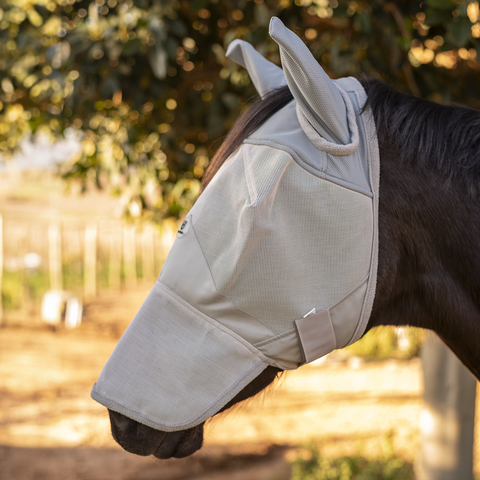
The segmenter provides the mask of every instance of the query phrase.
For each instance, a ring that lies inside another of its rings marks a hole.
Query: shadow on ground
[[[237,453],[225,451],[225,448],[211,446],[188,459],[163,461],[150,457],[136,457],[119,449],[75,448],[25,448],[0,445],[0,480],[7,480],[155,480],[224,480],[257,480],[288,480],[290,476],[290,468],[283,455],[289,447],[277,445],[260,448],[258,453]]]

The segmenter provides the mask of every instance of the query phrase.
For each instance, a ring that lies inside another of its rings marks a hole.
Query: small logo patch
[[[180,226],[177,233],[177,238],[182,238],[188,232],[190,225],[191,219],[185,219]]]

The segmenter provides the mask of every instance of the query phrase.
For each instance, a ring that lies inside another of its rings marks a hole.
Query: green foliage
[[[26,292],[31,300],[35,302],[39,302],[45,292],[49,289],[50,285],[50,280],[49,273],[45,270],[36,270],[31,272],[27,270],[24,275],[25,280]]]
[[[49,273],[46,269],[31,271],[26,270],[14,271],[4,270],[3,275],[1,289],[3,308],[7,310],[15,310],[22,309],[26,303],[32,302],[39,305],[43,296],[50,288],[50,278]],[[71,258],[68,262],[63,264],[62,269],[62,284],[65,291],[77,293],[81,295],[84,288],[84,276],[83,259],[79,258]],[[96,282],[98,289],[106,289],[110,287],[109,280],[109,271],[111,266],[108,261],[98,261],[96,271]],[[136,279],[145,279],[141,261],[137,259],[136,268]],[[125,267],[122,262],[120,273],[120,280],[125,282]]]
[[[84,266],[82,258],[74,258],[63,264],[62,271],[62,281],[64,290],[73,292],[82,293],[84,286]],[[104,260],[102,261],[98,261],[96,267],[96,284],[98,288],[105,289],[109,287],[109,277],[110,263]],[[137,277],[142,279],[141,270],[141,264],[137,265]],[[124,279],[123,266],[122,264],[121,275],[121,279]]]
[[[277,15],[306,41],[316,57],[333,77],[363,74],[379,76],[400,89],[431,99],[463,102],[475,107],[480,104],[479,77],[480,28],[477,2],[458,0],[401,1],[373,0],[227,0],[3,0],[0,9],[0,152],[5,155],[17,149],[23,137],[40,132],[57,138],[70,129],[82,131],[82,151],[65,165],[61,172],[65,178],[79,180],[85,187],[92,183],[122,195],[127,215],[157,219],[180,215],[187,210],[199,192],[199,180],[219,143],[239,114],[256,96],[246,72],[225,58],[225,49],[234,38],[244,38],[275,63],[279,63],[278,49],[268,35],[268,23],[271,15]]]
[[[49,289],[49,276],[47,271],[35,271],[31,272],[22,270],[13,272],[4,269],[3,273],[1,294],[2,296],[2,305],[4,309],[9,310],[19,309],[23,306],[26,299],[36,302],[40,301],[42,296]]]
[[[321,455],[315,445],[311,444],[307,448],[303,456],[296,459],[292,465],[292,473],[291,480],[414,480],[414,474],[412,465],[393,455],[391,448],[387,447],[380,458],[374,459],[368,459],[359,454],[354,456],[346,456],[334,458],[326,458]]]
[[[18,309],[22,304],[24,291],[23,280],[19,274],[6,271],[4,271],[2,286],[2,304],[3,308],[8,309]]]
[[[62,285],[65,290],[74,292],[81,291],[84,282],[83,277],[84,273],[83,264],[83,259],[79,258],[70,258],[68,262],[62,265]]]
[[[366,333],[359,341],[348,347],[344,350],[355,355],[369,359],[377,359],[396,358],[407,359],[418,355],[425,336],[425,330],[409,327],[405,329],[399,334],[397,328],[389,326],[381,326],[373,329]]]

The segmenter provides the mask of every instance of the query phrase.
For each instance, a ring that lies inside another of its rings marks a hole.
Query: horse
[[[366,331],[381,325],[420,327],[434,331],[457,356],[476,378],[480,380],[480,208],[480,111],[463,106],[439,104],[400,92],[377,79],[359,78],[368,98],[362,109],[371,109],[376,127],[380,157],[380,189],[378,219],[378,267],[375,297]],[[113,438],[126,450],[137,455],[152,455],[161,459],[187,457],[202,447],[204,422],[187,429],[170,432],[157,430],[110,409],[109,413]],[[294,97],[287,85],[270,92],[250,107],[237,121],[209,165],[202,182],[205,190],[222,166],[249,136],[262,126],[269,118],[292,101]],[[232,399],[216,412],[223,412],[234,405],[255,395],[273,383],[281,374],[283,370],[269,365]]]

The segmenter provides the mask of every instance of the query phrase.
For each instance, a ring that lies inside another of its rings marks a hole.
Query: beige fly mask
[[[355,78],[330,79],[316,61],[304,43],[277,18],[271,18],[270,35],[279,45],[283,70],[265,59],[248,43],[237,39],[229,46],[227,56],[246,68],[260,96],[287,84],[295,98],[258,128],[226,162],[198,199],[179,229],[176,239],[156,283],[109,359],[92,391],[93,398],[110,409],[158,430],[175,431],[190,428],[210,418],[269,365],[284,369],[293,369],[358,340],[364,333],[371,311],[375,292],[377,263],[377,221],[379,178],[379,157],[375,125],[370,110],[362,111],[367,95]]]

